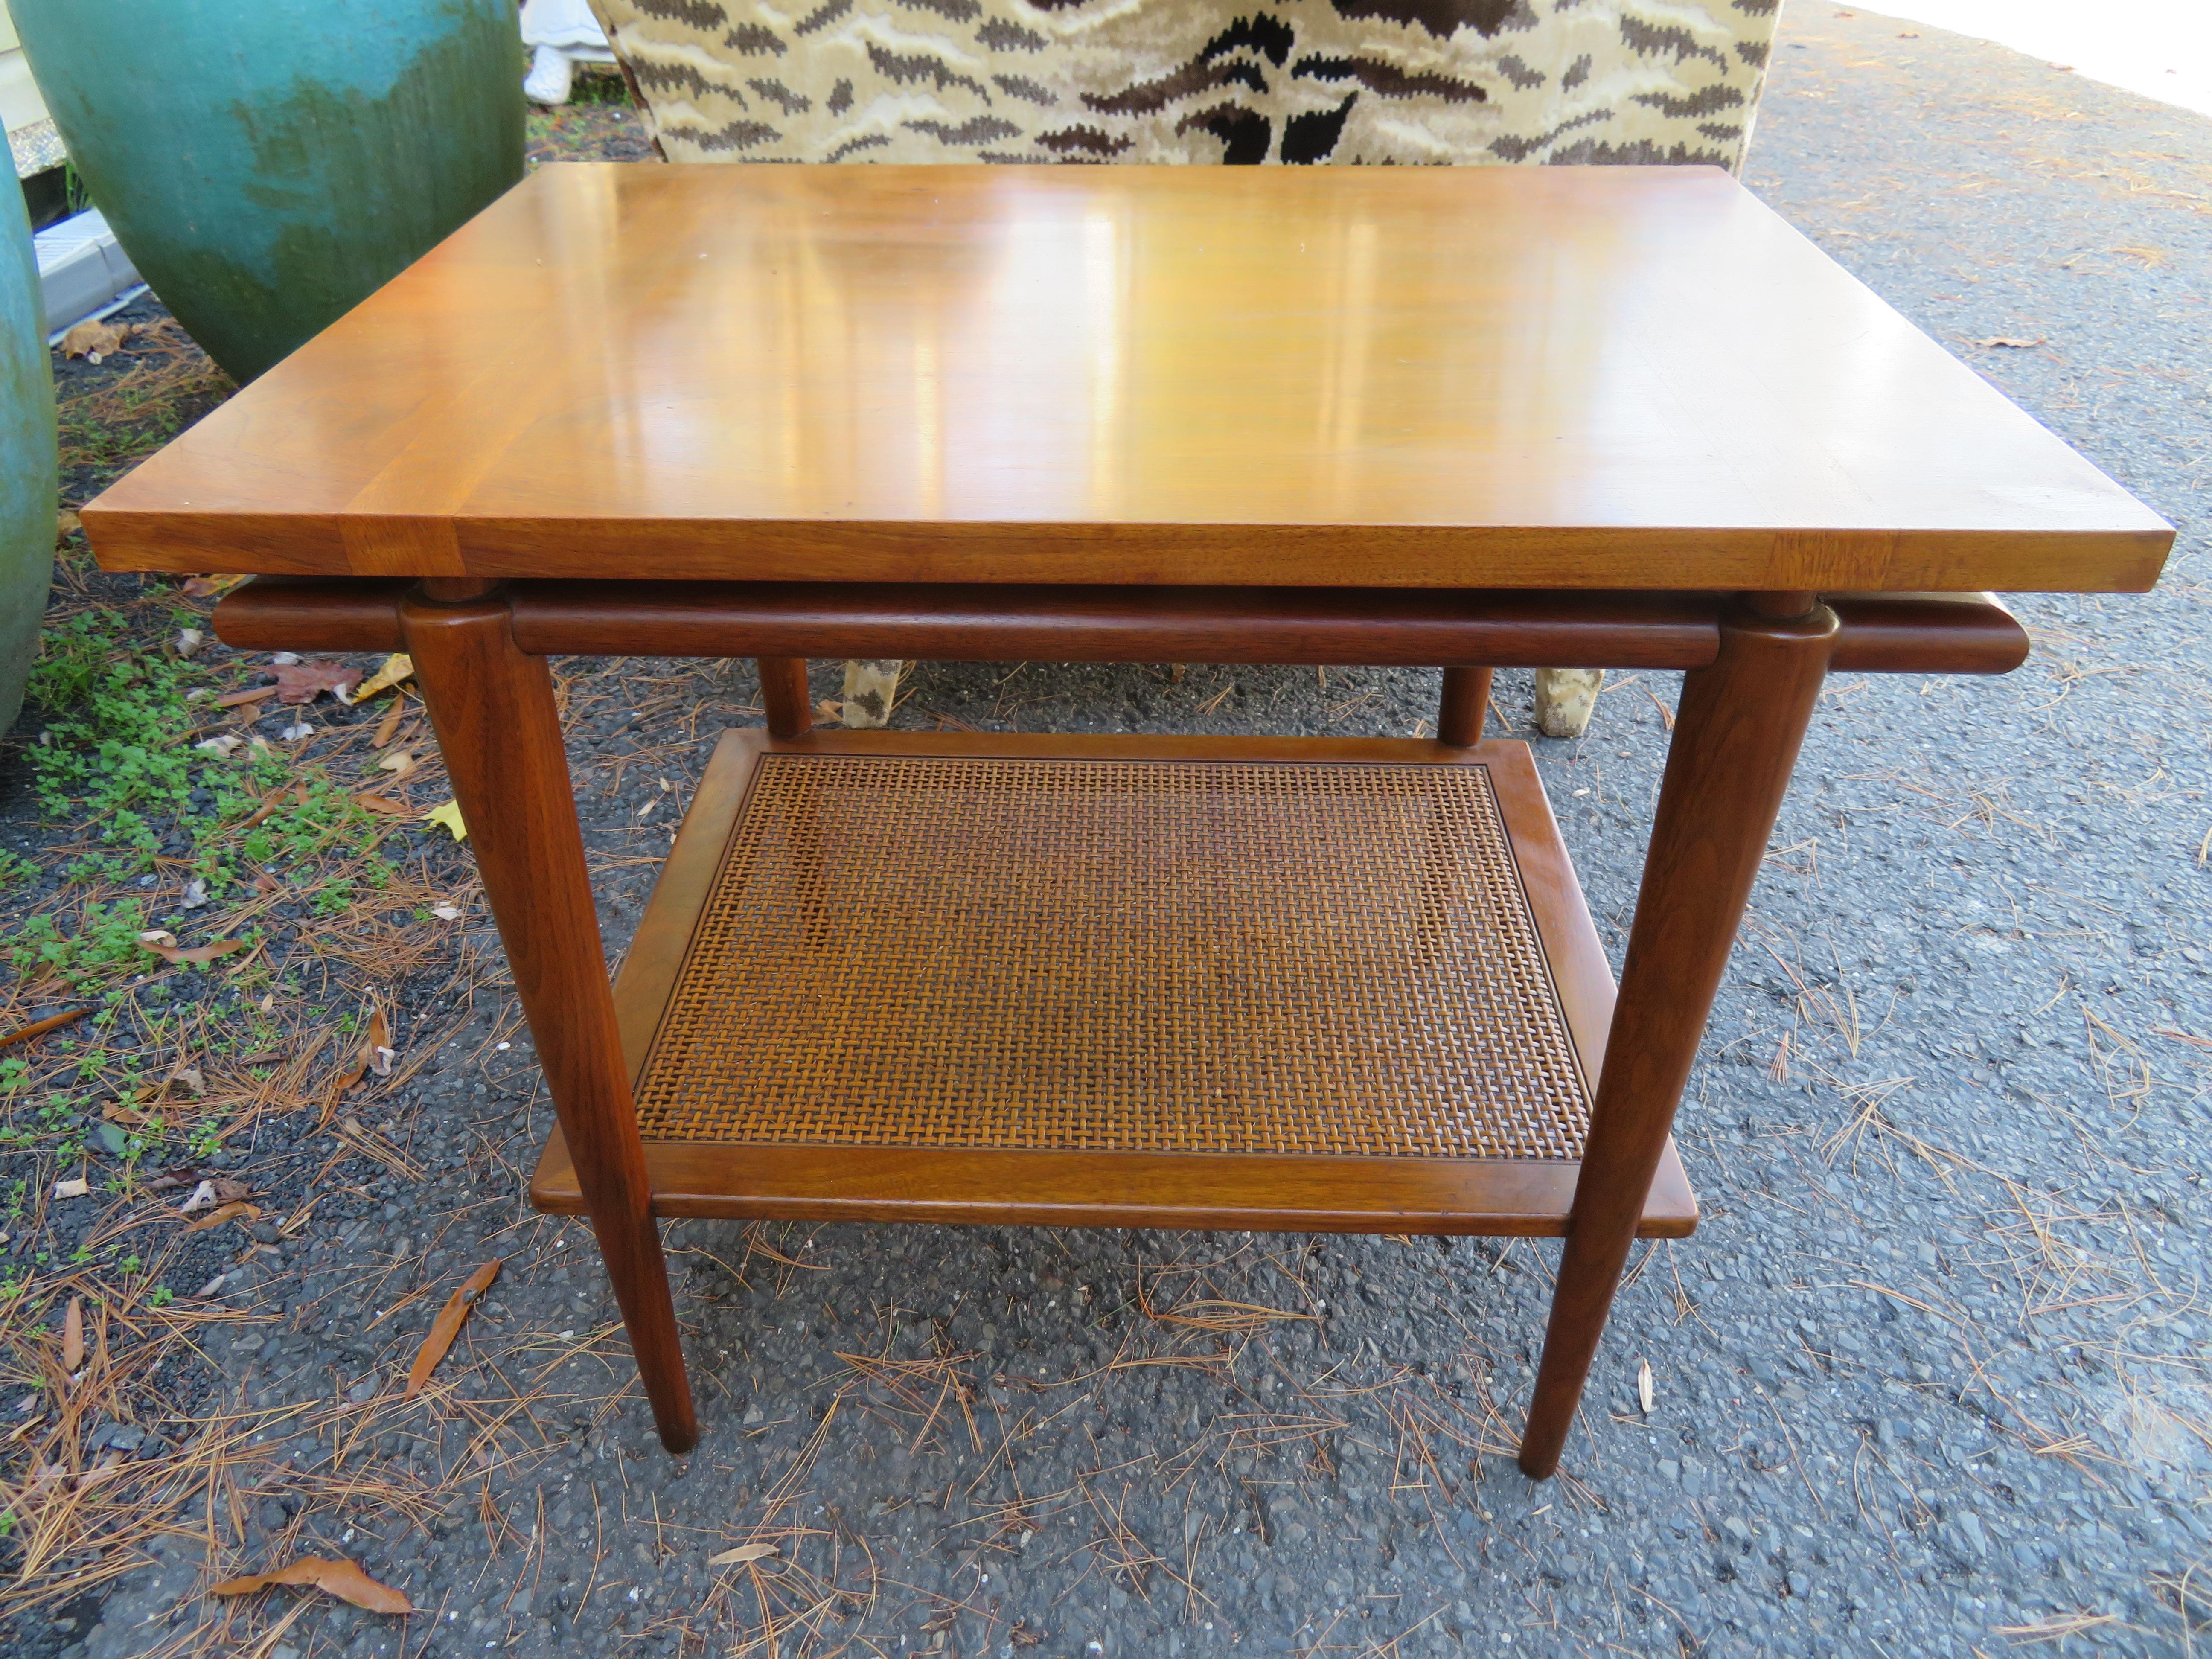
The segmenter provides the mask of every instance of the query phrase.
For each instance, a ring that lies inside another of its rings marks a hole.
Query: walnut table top
[[[548,167],[84,509],[94,547],[110,568],[337,574],[1775,590],[2136,590],[2154,581],[2172,537],[2162,521],[1850,276],[1732,179],[1709,168],[681,167],[599,165]]]

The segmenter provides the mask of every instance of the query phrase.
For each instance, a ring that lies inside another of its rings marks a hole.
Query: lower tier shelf
[[[616,1001],[656,1213],[737,1218],[1543,1236],[1565,1232],[1612,1006],[1612,979],[1525,744],[1494,741],[1462,750],[1426,741],[818,732],[790,741],[732,732],[714,755],[616,983]],[[1644,1237],[1684,1237],[1697,1209],[1671,1142],[1645,1205]],[[556,1129],[532,1184],[539,1208],[582,1212],[579,1178]]]

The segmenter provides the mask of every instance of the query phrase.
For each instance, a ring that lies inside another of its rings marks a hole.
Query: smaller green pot
[[[51,586],[57,527],[58,489],[56,405],[43,325],[43,308],[28,220],[20,189],[0,191],[0,732],[12,726],[21,706]]]

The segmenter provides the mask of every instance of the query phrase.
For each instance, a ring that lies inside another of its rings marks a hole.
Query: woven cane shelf
[[[1544,1234],[1563,1230],[1610,1012],[1612,981],[1524,745],[1448,750],[1432,743],[822,733],[785,743],[744,732],[718,746],[619,977],[616,994],[657,1212],[669,1214]],[[1646,1211],[1648,1236],[1686,1234],[1696,1212],[1670,1147]],[[542,1208],[580,1211],[576,1178],[556,1130],[532,1188]]]

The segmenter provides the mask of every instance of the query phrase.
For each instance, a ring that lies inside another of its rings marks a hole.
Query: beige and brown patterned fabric
[[[1365,163],[1741,163],[1781,0],[799,0],[787,10],[765,0],[593,0],[617,53],[635,76],[666,157],[679,161]]]

